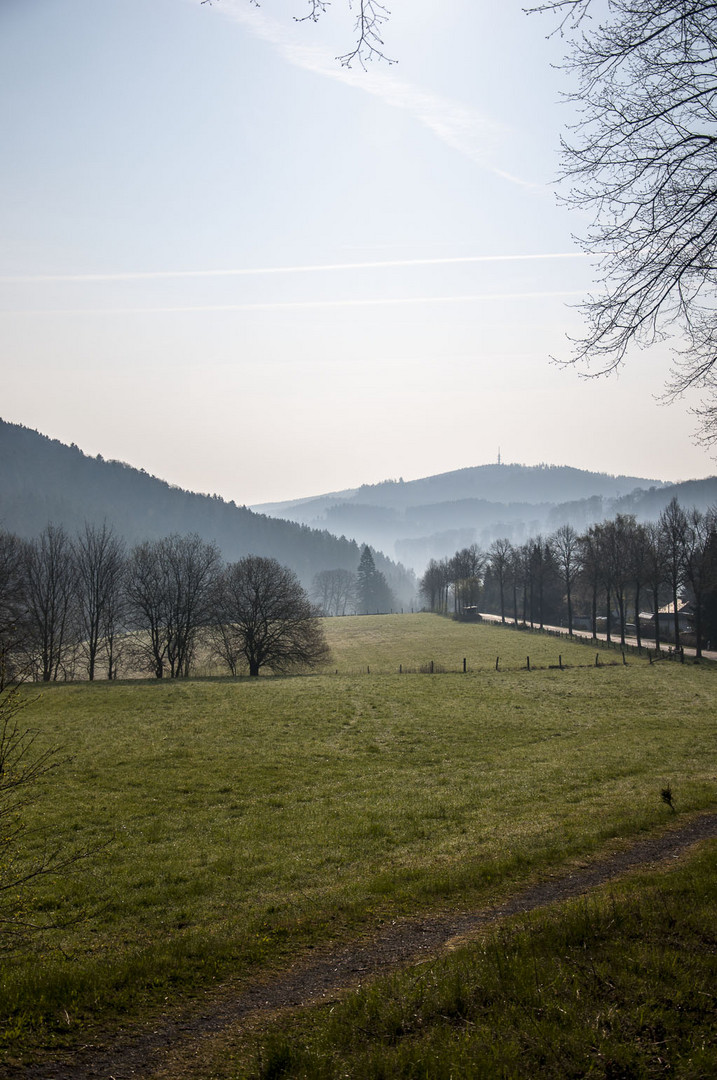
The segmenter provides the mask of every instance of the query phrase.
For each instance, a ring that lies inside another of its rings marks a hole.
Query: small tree
[[[235,674],[240,658],[244,660],[252,677],[257,677],[264,666],[277,673],[313,666],[327,660],[330,655],[317,609],[311,602],[295,574],[272,558],[251,555],[227,566],[220,577],[217,589],[219,635],[215,637],[215,649]]]

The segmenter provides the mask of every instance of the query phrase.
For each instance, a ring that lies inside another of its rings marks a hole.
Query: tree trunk
[[[656,651],[660,652],[660,636],[659,613],[659,587],[653,589],[653,601],[654,623],[655,643]]]

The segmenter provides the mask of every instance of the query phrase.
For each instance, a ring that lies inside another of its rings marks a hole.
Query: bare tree
[[[520,604],[522,611],[521,620],[524,627],[530,614],[531,628],[533,624],[533,617],[532,613],[533,605],[534,580],[532,570],[532,539],[514,549],[514,577],[516,588],[516,594],[521,593]]]
[[[632,515],[618,515],[612,520],[603,522],[601,528],[602,545],[600,550],[604,565],[604,574],[608,592],[608,609],[612,597],[617,605],[621,645],[625,645],[625,632],[627,608],[627,592],[632,580],[631,551],[632,536],[636,521]],[[612,613],[608,610],[608,620]]]
[[[573,610],[572,603],[573,591],[580,568],[580,547],[579,536],[573,527],[568,524],[564,524],[551,536],[549,541],[561,578],[565,592],[565,597],[568,619],[568,633],[572,636],[573,628]]]
[[[684,570],[685,582],[691,592],[693,605],[696,652],[698,658],[702,656],[703,642],[703,619],[706,595],[713,582],[713,540],[715,533],[715,516],[714,511],[704,515],[694,507],[687,516],[684,550]]]
[[[589,596],[591,616],[591,630],[593,639],[597,637],[597,621],[598,599],[603,579],[601,553],[601,535],[600,526],[594,524],[580,538],[580,579]]]
[[[662,533],[666,572],[665,578],[669,588],[672,604],[674,641],[677,648],[681,645],[679,617],[679,601],[684,578],[684,556],[688,525],[686,515],[674,497],[659,517],[659,526]]]
[[[26,543],[24,549],[24,570],[28,623],[27,643],[31,660],[42,680],[49,681],[71,675],[72,654],[75,643],[74,627],[75,609],[75,567],[72,548],[68,535],[62,527],[49,524],[36,539]]]
[[[505,590],[509,575],[512,549],[509,539],[503,538],[493,541],[489,548],[488,555],[493,573],[498,584],[501,620],[504,625],[506,621],[505,614]]]
[[[572,97],[579,110],[579,119],[564,144],[564,172],[571,188],[566,202],[584,212],[593,211],[595,221],[582,240],[584,250],[600,260],[600,291],[583,304],[587,332],[576,345],[573,361],[584,361],[597,374],[621,366],[632,343],[648,345],[674,332],[679,340],[668,398],[694,386],[703,390],[702,437],[711,443],[717,439],[717,321],[714,314],[717,289],[717,188],[714,183],[717,137],[717,67],[715,56],[717,37],[717,5],[697,0],[612,0],[594,21],[586,19],[591,0],[554,0],[532,8],[562,14],[561,31],[571,39],[567,67],[578,82]]]
[[[466,607],[477,605],[484,571],[486,563],[486,556],[479,548],[477,544],[473,544],[456,552],[448,564],[448,572],[454,595],[454,614],[462,614]]]
[[[45,872],[53,860],[45,854],[38,861],[27,863],[22,856],[22,842],[26,829],[21,813],[33,798],[37,781],[58,764],[55,750],[35,750],[36,736],[19,725],[19,715],[27,703],[18,684],[8,685],[0,682],[0,948],[6,949],[22,939],[28,926],[20,911],[21,891],[29,881]]]
[[[640,616],[642,592],[647,582],[650,570],[649,541],[648,534],[645,526],[641,524],[635,524],[629,538],[629,555],[630,569],[633,585],[634,613],[636,632],[636,637],[638,649],[642,648],[642,633]]]
[[[446,559],[438,562],[432,558],[419,582],[419,593],[427,603],[430,611],[435,612],[445,611],[447,604],[448,572]]]
[[[9,952],[26,946],[29,936],[57,924],[42,920],[42,916],[29,919],[27,911],[28,887],[40,877],[61,874],[100,852],[105,845],[89,849],[68,846],[62,838],[56,839],[49,833],[43,837],[44,843],[38,846],[36,835],[33,847],[35,854],[28,854],[28,828],[24,819],[24,811],[36,800],[42,789],[40,782],[62,763],[59,746],[42,746],[37,733],[20,723],[25,709],[31,702],[21,682],[5,683],[0,674],[0,952]]]
[[[355,605],[356,597],[356,575],[347,569],[337,568],[319,571],[314,577],[312,585],[312,597],[326,616],[343,616]]]
[[[74,549],[79,626],[83,650],[86,656],[88,679],[94,680],[98,655],[103,646],[108,654],[108,675],[111,680],[115,671],[115,640],[122,596],[125,567],[125,544],[105,522],[101,527],[86,522],[84,528],[77,538]]]
[[[522,580],[522,558],[521,549],[513,547],[510,553],[509,560],[510,583],[512,596],[513,618],[514,623],[517,627],[519,623],[518,604],[518,596],[519,586]]]
[[[19,538],[8,532],[0,531],[0,686],[14,677],[20,663],[20,650],[27,627],[26,602],[23,571],[23,545]]]
[[[127,595],[135,627],[136,649],[157,678],[162,678],[167,667],[172,678],[188,676],[198,630],[210,620],[214,580],[219,568],[220,558],[216,545],[205,542],[196,533],[188,536],[172,536],[138,545],[132,551],[128,566]]]
[[[336,57],[344,67],[351,67],[352,63],[357,62],[365,69],[368,62],[380,59],[390,64],[396,63],[384,53],[384,43],[382,37],[383,27],[390,15],[389,9],[376,0],[355,0],[355,5],[349,0],[349,8],[356,10],[355,23],[356,42],[347,53]],[[307,15],[294,17],[296,22],[311,21],[316,22],[326,11],[332,0],[307,0],[309,9]],[[215,0],[200,0],[201,4],[212,4]],[[257,5],[259,0],[249,0]]]
[[[197,632],[211,617],[210,600],[212,596],[214,582],[220,566],[220,554],[216,544],[204,541],[196,534],[181,537],[173,536],[163,541],[165,562],[168,579],[170,600],[167,645],[167,653],[172,677],[188,676],[190,664],[193,658]]]
[[[652,599],[655,642],[656,650],[660,650],[661,639],[660,634],[660,596],[667,577],[667,565],[664,534],[658,523],[651,522],[645,526],[646,546],[646,580]]]
[[[162,563],[161,550],[158,542],[145,541],[134,547],[129,558],[126,588],[128,604],[128,617],[135,632],[134,640],[135,652],[140,664],[148,666],[156,678],[160,679],[164,675],[167,645],[166,628],[168,619],[164,569]]]
[[[239,656],[246,663],[250,676],[257,677],[262,668],[267,667],[278,673],[314,666],[327,660],[329,653],[318,611],[312,604],[294,573],[274,559],[252,555],[231,564],[224,569],[219,582],[220,608],[217,612],[217,620],[225,629],[225,660],[230,655],[236,658],[229,668],[236,674]]]

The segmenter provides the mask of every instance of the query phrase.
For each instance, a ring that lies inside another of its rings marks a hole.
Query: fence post
[[[495,670],[498,671],[499,669],[499,658],[497,655],[496,659]]]
[[[463,673],[466,673],[467,668],[466,663],[466,658],[463,658]]]
[[[367,674],[370,674],[370,666],[367,665]]]
[[[530,671],[530,661],[529,654],[526,658],[527,664],[527,670]]]
[[[562,656],[563,655],[559,654],[559,669],[562,670],[563,670],[562,660]]]
[[[596,654],[595,661],[595,666],[597,667],[601,666],[599,664],[599,654]]]
[[[435,661],[431,660],[430,665],[430,673],[433,674],[434,672],[434,662]]]
[[[399,674],[402,674],[402,664],[400,664],[399,667]]]

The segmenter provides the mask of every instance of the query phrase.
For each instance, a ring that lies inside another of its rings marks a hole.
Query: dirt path
[[[694,843],[717,836],[717,813],[709,813],[637,842],[628,849],[567,872],[557,873],[511,897],[499,906],[474,912],[441,914],[418,919],[400,920],[382,928],[366,943],[352,943],[298,964],[284,973],[242,991],[216,999],[203,1010],[188,1008],[183,1017],[153,1023],[145,1030],[114,1034],[112,1042],[88,1044],[66,1059],[21,1068],[0,1065],[0,1077],[15,1080],[121,1080],[147,1076],[164,1065],[170,1055],[185,1052],[196,1057],[202,1039],[249,1019],[278,1010],[324,1001],[347,989],[375,976],[436,954],[452,941],[500,919],[577,896],[632,869],[677,858]]]

